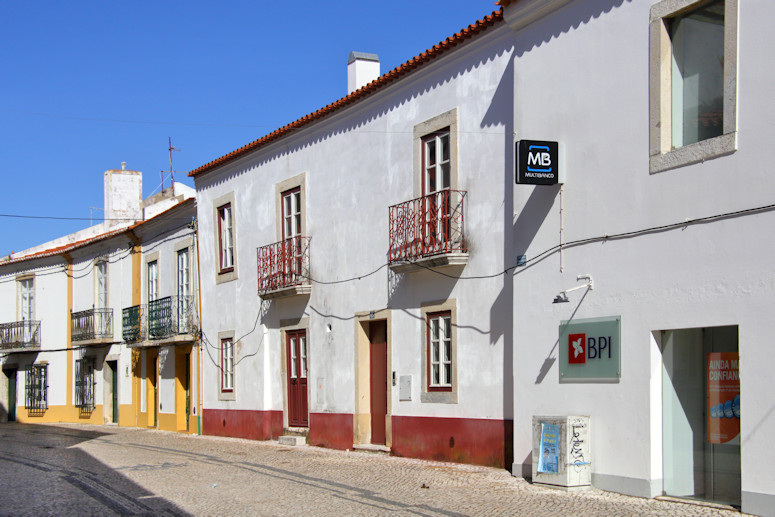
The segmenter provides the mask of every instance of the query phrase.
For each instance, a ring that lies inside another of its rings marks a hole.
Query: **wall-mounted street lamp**
[[[589,290],[594,290],[594,285],[592,276],[588,274],[583,275],[577,275],[577,281],[585,280],[587,282],[585,284],[581,285],[562,291],[554,298],[553,303],[565,303],[570,301],[567,295],[567,293],[580,289],[585,288]]]

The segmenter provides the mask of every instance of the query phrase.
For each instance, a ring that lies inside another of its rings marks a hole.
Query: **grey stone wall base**
[[[743,513],[758,515],[762,517],[775,517],[775,494],[768,494],[744,491],[742,493],[742,507],[741,509]]]

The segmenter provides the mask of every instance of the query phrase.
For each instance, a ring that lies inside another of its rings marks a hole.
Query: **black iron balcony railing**
[[[148,339],[161,339],[175,335],[192,333],[195,329],[195,315],[192,296],[170,296],[151,301],[147,304],[148,334]]]
[[[7,348],[39,347],[41,342],[40,337],[41,332],[40,327],[40,321],[30,320],[20,321],[0,324],[0,348],[9,349]]]
[[[71,333],[73,341],[77,341],[112,338],[113,336],[113,308],[93,308],[87,310],[71,313]]]
[[[130,343],[138,342],[143,340],[145,336],[144,330],[146,327],[145,323],[146,311],[144,305],[137,305],[125,308],[122,310],[122,335],[125,342]]]
[[[434,255],[462,252],[467,252],[464,230],[464,209],[465,191],[444,190],[389,207],[389,262],[411,261]]]
[[[258,281],[258,291],[262,293],[310,283],[310,237],[295,236],[257,249]]]

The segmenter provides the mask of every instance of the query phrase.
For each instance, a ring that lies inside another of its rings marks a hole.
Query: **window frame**
[[[431,403],[454,404],[458,403],[458,391],[459,387],[458,378],[458,341],[457,304],[455,298],[441,301],[421,303],[422,338],[421,355],[421,387],[420,402],[425,403]],[[431,334],[432,330],[431,323],[432,319],[439,318],[449,318],[450,335],[448,337],[450,345],[449,361],[450,365],[450,377],[445,385],[440,385],[432,382],[432,341]]]
[[[212,217],[213,253],[212,255],[214,263],[212,270],[214,271],[216,284],[232,281],[238,279],[238,265],[239,261],[238,252],[237,205],[235,201],[235,196],[233,192],[229,192],[216,198],[212,201]],[[221,226],[221,209],[229,205],[231,213],[231,233],[232,247],[231,266],[227,267],[223,267],[222,231]]]
[[[217,208],[218,216],[218,240],[219,260],[218,265],[220,274],[228,273],[234,271],[234,258],[235,250],[233,229],[234,227],[234,220],[232,204],[227,203]],[[228,235],[228,245],[224,245],[224,238]]]
[[[449,131],[449,184],[445,188],[451,190],[460,190],[458,182],[458,129],[459,125],[458,108],[454,108],[417,124],[413,127],[414,171],[414,179],[413,198],[419,198],[426,194],[425,159],[425,152],[426,142],[440,133]]]
[[[649,43],[650,64],[649,69],[650,122],[649,170],[652,174],[734,153],[737,149],[737,94],[738,28],[738,0],[725,0],[723,96],[723,127],[721,135],[673,149],[672,125],[672,77],[673,55],[669,26],[672,19],[686,14],[711,2],[711,0],[661,0],[652,5],[650,12]]]
[[[235,390],[235,352],[233,336],[228,336],[220,338],[220,363],[219,367],[220,375],[220,393],[233,394]]]
[[[426,360],[427,370],[426,375],[427,385],[426,387],[428,391],[452,391],[452,360],[451,311],[443,311],[436,313],[426,313]],[[438,382],[434,382],[435,378],[434,367],[438,365]],[[435,322],[439,323],[437,337],[434,337]],[[449,353],[445,354],[444,345],[449,341]],[[445,322],[449,321],[449,335],[447,335]],[[449,373],[447,373],[445,365],[449,365]],[[438,347],[438,353],[433,353],[436,352],[436,347]]]
[[[147,304],[159,298],[159,261],[158,256],[155,256],[146,262],[146,296]]]
[[[31,364],[26,372],[25,385],[25,409],[31,412],[42,412],[48,409],[47,399],[48,377],[48,363]]]
[[[17,277],[18,295],[18,321],[35,321],[36,314],[35,305],[35,284],[36,284],[34,275],[25,275]],[[25,311],[25,296],[27,299],[27,311]],[[26,283],[29,283],[29,288],[24,287]]]
[[[91,412],[96,408],[95,391],[96,384],[95,377],[95,357],[84,357],[76,360],[75,379],[75,390],[74,405],[83,412]]]
[[[108,259],[103,257],[94,260],[94,283],[95,287],[94,298],[94,307],[100,309],[107,309],[109,306],[109,264]],[[102,299],[104,301],[104,305],[100,303]],[[101,291],[104,287],[104,292]]]

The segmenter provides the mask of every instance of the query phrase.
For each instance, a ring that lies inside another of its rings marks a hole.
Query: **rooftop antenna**
[[[168,143],[169,159],[170,167],[169,171],[171,178],[171,186],[172,190],[171,193],[171,197],[175,197],[174,188],[174,173],[172,161],[172,152],[181,150],[174,147],[171,142],[171,137],[168,137]],[[162,183],[161,188],[162,193],[164,189],[163,186],[163,179],[164,171],[161,171]]]

